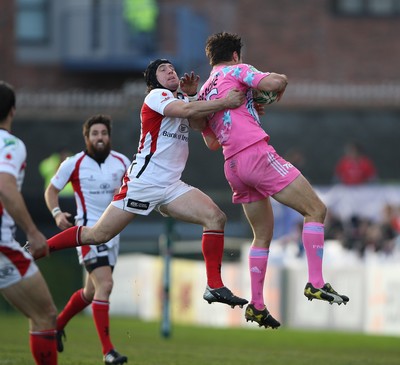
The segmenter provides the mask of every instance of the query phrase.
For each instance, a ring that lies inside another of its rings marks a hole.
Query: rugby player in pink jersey
[[[269,137],[262,127],[253,100],[253,89],[277,93],[277,102],[281,99],[288,83],[286,75],[259,71],[253,66],[243,63],[241,57],[242,40],[238,35],[222,32],[209,37],[206,44],[206,54],[212,67],[211,74],[200,90],[197,100],[212,100],[224,97],[232,89],[238,89],[246,94],[247,102],[236,109],[219,111],[209,115],[206,119],[190,120],[202,132],[207,146],[213,150],[221,147],[225,160],[224,167],[225,175],[233,191],[233,202],[242,204],[245,214],[254,234],[254,238],[249,254],[249,268],[251,280],[251,300],[246,309],[245,320],[256,321],[260,326],[276,328],[281,325],[267,310],[263,296],[263,289],[267,266],[270,245],[273,235],[274,220],[270,197],[285,205],[294,209],[304,216],[302,238],[308,262],[308,282],[305,287],[304,294],[309,300],[318,299],[331,303],[345,304],[349,301],[348,297],[337,293],[330,284],[324,281],[322,271],[324,240],[324,223],[326,208],[309,183],[296,167],[282,158],[269,143]]]

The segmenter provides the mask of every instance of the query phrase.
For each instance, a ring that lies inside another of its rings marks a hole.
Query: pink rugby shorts
[[[232,203],[248,203],[261,200],[277,193],[290,184],[294,179],[300,175],[300,171],[290,163],[277,154],[274,148],[268,144],[264,139],[248,147],[225,161],[224,167],[225,175],[230,185],[233,192]]]

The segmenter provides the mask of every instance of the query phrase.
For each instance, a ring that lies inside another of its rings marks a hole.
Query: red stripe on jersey
[[[0,252],[8,258],[17,268],[21,276],[24,276],[28,269],[31,263],[31,261],[24,256],[20,251],[11,249],[11,248],[3,246],[0,246]]]
[[[86,153],[85,153],[78,159],[75,165],[75,167],[71,175],[69,180],[72,184],[74,192],[77,194],[81,202],[83,213],[85,217],[87,212],[84,196],[80,185],[79,171],[79,168],[82,162],[86,155]]]
[[[139,154],[144,147],[145,137],[150,133],[151,137],[150,153],[154,153],[156,151],[157,145],[158,136],[160,131],[162,121],[164,116],[151,109],[147,104],[143,104],[141,111],[141,122],[142,126],[141,137],[138,150]]]
[[[127,185],[130,180],[128,174],[129,173],[126,173],[123,178],[123,183],[118,193],[115,194],[113,198],[113,201],[121,200],[125,198],[127,193],[128,188]]]

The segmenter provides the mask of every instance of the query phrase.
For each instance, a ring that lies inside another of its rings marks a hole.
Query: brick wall
[[[175,30],[165,17],[169,17],[174,6],[189,6],[207,19],[210,33],[226,30],[241,34],[245,43],[244,58],[246,62],[251,63],[263,70],[271,70],[286,73],[292,82],[320,82],[345,84],[349,83],[364,84],[399,83],[400,77],[400,47],[398,47],[398,36],[400,32],[400,22],[398,17],[384,18],[379,19],[368,17],[357,18],[339,17],[332,12],[330,0],[309,0],[305,1],[291,0],[218,0],[187,1],[183,0],[159,0],[161,12],[159,24],[161,28],[160,37],[162,50],[174,49]],[[6,78],[17,85],[41,88],[82,87],[114,88],[123,84],[124,80],[142,76],[140,74],[124,73],[93,74],[68,72],[56,66],[38,67],[18,64],[15,58],[13,26],[15,0],[5,0],[0,2],[0,45],[1,57],[0,78]],[[205,69],[208,61],[204,57]]]

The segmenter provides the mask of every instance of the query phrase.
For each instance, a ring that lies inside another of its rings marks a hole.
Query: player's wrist
[[[191,95],[188,94],[188,98],[190,102],[193,101],[197,101],[198,93],[196,92],[195,94]]]
[[[56,207],[52,209],[51,213],[53,217],[54,218],[61,213],[63,212],[61,211],[60,207]]]

